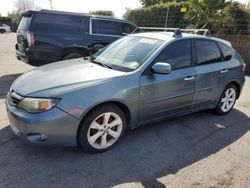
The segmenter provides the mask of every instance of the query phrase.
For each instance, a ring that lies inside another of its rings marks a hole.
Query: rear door
[[[228,69],[227,62],[223,61],[223,57],[218,45],[215,41],[203,39],[195,39],[194,41],[195,45],[196,59],[195,58],[196,64],[196,72],[197,72],[195,89],[194,102],[194,107],[198,108],[202,108],[208,106],[214,105],[222,88],[226,87],[225,86],[225,78],[227,77]]]
[[[20,23],[19,24],[17,31],[17,40],[16,49],[22,52],[25,52],[25,49],[28,47],[27,34],[29,31],[30,26],[32,17],[32,15],[24,15],[22,18]]]

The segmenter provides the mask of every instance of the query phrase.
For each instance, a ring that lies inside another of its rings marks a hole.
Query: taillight
[[[35,47],[35,43],[34,34],[33,32],[27,32],[27,36],[28,46],[30,48],[34,48]]]
[[[246,70],[246,64],[244,62],[242,66],[242,71],[245,72]]]

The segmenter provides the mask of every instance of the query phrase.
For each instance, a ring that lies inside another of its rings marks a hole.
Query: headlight
[[[24,98],[23,101],[22,99],[18,105],[18,107],[19,107],[27,111],[27,112],[34,113],[44,112],[49,110],[55,106],[60,100],[58,99],[54,99],[36,98]]]

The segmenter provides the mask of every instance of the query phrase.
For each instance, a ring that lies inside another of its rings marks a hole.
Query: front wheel
[[[78,135],[78,143],[81,148],[85,151],[90,152],[102,152],[107,150],[114,146],[124,133],[126,128],[126,117],[123,111],[119,107],[110,104],[110,105],[101,106],[93,110],[87,117],[82,124],[79,130]]]
[[[215,112],[218,114],[226,114],[231,111],[236,101],[237,97],[237,89],[234,85],[230,84],[224,90],[219,100],[215,109]]]

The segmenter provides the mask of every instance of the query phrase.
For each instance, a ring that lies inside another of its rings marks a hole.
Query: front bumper
[[[8,117],[10,122],[11,128],[14,134],[19,137],[26,142],[37,145],[46,145],[69,146],[77,146],[77,131],[80,121],[76,118],[70,115],[56,107],[46,112],[34,114],[29,113],[15,106],[11,106],[8,102],[8,98],[6,101],[7,111]]]

